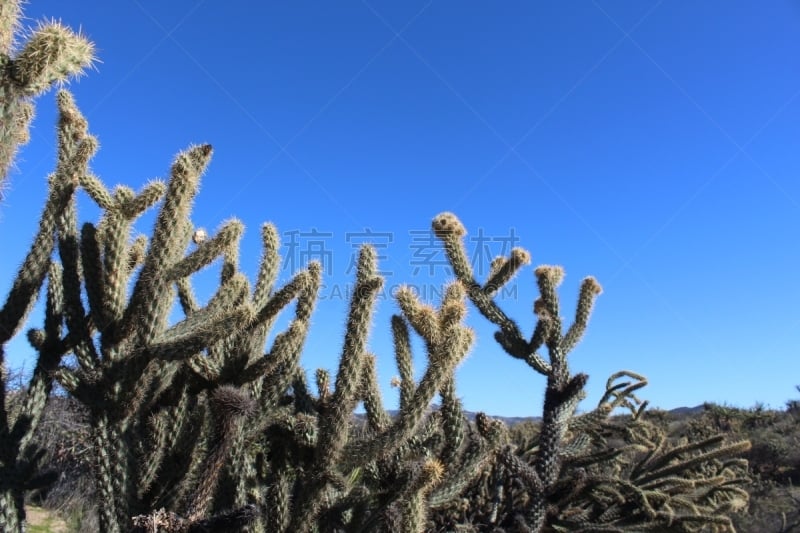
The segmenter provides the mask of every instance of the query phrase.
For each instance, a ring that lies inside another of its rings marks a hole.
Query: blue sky
[[[25,7],[30,21],[55,16],[95,41],[101,63],[71,88],[102,146],[91,167],[108,184],[142,185],[151,178],[166,177],[175,154],[193,143],[210,142],[216,150],[195,205],[194,223],[212,230],[234,215],[246,224],[241,266],[253,278],[260,252],[259,227],[264,220],[276,223],[284,242],[284,283],[315,249],[324,253],[325,284],[302,361],[311,375],[317,366],[336,371],[348,304],[342,292],[353,279],[349,266],[361,234],[369,230],[380,247],[387,288],[410,282],[436,303],[436,288],[449,279],[438,250],[427,245],[431,218],[443,211],[455,212],[470,231],[467,245],[479,273],[511,243],[531,251],[534,264],[563,264],[567,274],[561,292],[566,323],[570,323],[581,278],[593,274],[604,287],[584,340],[569,357],[571,370],[590,374],[584,411],[597,404],[610,374],[625,368],[646,375],[651,382],[639,395],[666,409],[708,401],[748,407],[760,402],[779,409],[800,384],[800,275],[800,7],[794,2],[707,1],[703,2],[629,1],[527,2],[375,1],[246,3],[185,1],[64,2],[37,0]],[[477,332],[478,342],[457,372],[457,387],[466,409],[510,416],[540,415],[545,379],[495,346],[492,327],[472,308],[467,321]],[[22,150],[0,216],[5,249],[0,271],[4,292],[31,239],[54,159],[54,95],[40,97],[31,143]],[[389,296],[379,301],[369,348],[378,355],[378,373],[387,407],[398,404],[389,320],[397,307]],[[519,275],[499,302],[525,331],[532,331],[535,284],[531,266]],[[30,350],[20,336],[8,348],[11,366],[31,368]],[[198,293],[207,296],[214,287],[214,269],[197,276]],[[97,210],[82,200],[81,220],[97,220]],[[415,368],[421,374],[426,360],[417,341]],[[152,215],[138,229],[149,235]]]

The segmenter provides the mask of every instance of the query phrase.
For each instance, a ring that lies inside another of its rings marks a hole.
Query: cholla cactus
[[[95,60],[93,44],[84,37],[55,21],[40,24],[17,50],[15,39],[19,29],[22,2],[18,0],[0,0],[0,192],[4,186],[8,172],[18,147],[29,142],[28,126],[35,112],[31,99],[56,84],[62,83],[83,73]]]
[[[40,288],[47,278],[47,302],[44,328],[29,330],[27,338],[39,355],[30,383],[23,393],[22,408],[13,414],[6,410],[5,376],[0,383],[0,477],[0,530],[12,532],[21,530],[24,519],[23,504],[24,492],[36,487],[42,480],[35,477],[36,463],[43,453],[30,442],[53,384],[53,374],[65,353],[78,348],[63,330],[65,323],[73,332],[76,325],[75,291],[80,295],[78,272],[70,232],[70,221],[74,215],[74,196],[80,177],[87,173],[87,165],[97,146],[96,140],[87,133],[87,124],[75,110],[70,96],[63,92],[58,101],[61,117],[59,123],[59,159],[56,171],[50,178],[50,193],[40,220],[38,232],[31,248],[19,271],[4,305],[0,311],[0,359],[4,355],[2,349],[21,326],[34,304]],[[51,261],[57,237],[63,263]]]
[[[742,463],[727,459],[746,450],[748,443],[725,445],[714,439],[671,449],[644,424],[626,426],[627,448],[610,451],[601,438],[603,426],[614,407],[628,407],[636,418],[645,405],[634,394],[647,380],[631,372],[612,376],[598,408],[584,415],[575,415],[587,376],[570,374],[565,357],[583,335],[599,285],[591,277],[583,282],[574,324],[563,334],[556,289],[564,274],[558,266],[535,268],[541,296],[533,306],[539,320],[529,341],[492,299],[530,256],[516,249],[509,258],[495,261],[488,283],[474,281],[463,247],[464,228],[453,214],[436,218],[433,228],[444,243],[458,280],[448,285],[438,308],[421,301],[409,287],[395,293],[399,312],[391,322],[399,378],[400,412],[393,420],[382,407],[373,354],[366,352],[373,307],[382,284],[373,247],[362,247],[338,370],[334,379],[327,371],[317,371],[318,396],[309,392],[299,361],[321,282],[321,265],[312,262],[278,290],[273,289],[280,261],[277,230],[269,223],[261,229],[264,249],[254,289],[238,267],[238,244],[244,228],[238,220],[228,221],[210,238],[190,223],[191,206],[212,151],[209,145],[193,146],[176,157],[168,184],[152,181],[138,194],[122,185],[111,191],[86,168],[96,144],[69,93],[59,92],[59,164],[37,238],[0,317],[7,340],[34,300],[37,287],[48,279],[48,311],[44,328],[28,334],[42,367],[30,387],[27,414],[4,426],[4,477],[18,484],[0,497],[0,517],[9,531],[20,529],[22,492],[33,483],[31,454],[29,434],[54,376],[90,413],[101,526],[104,531],[301,531],[422,531],[471,523],[539,531],[603,528],[611,531],[654,525],[730,524],[724,514],[741,506],[747,496],[738,486]],[[510,443],[506,426],[481,414],[474,429],[467,424],[456,394],[454,370],[474,344],[474,332],[464,324],[467,298],[500,329],[497,339],[507,351],[547,377],[543,426],[533,447],[520,450]],[[222,261],[219,289],[204,306],[196,301],[190,277],[217,259]],[[72,193],[80,186],[104,211],[99,223],[79,226]],[[152,237],[128,240],[135,219],[161,201]],[[411,331],[423,339],[428,363],[419,381],[413,380]],[[263,348],[277,316],[295,301],[294,318],[265,353]],[[359,401],[367,408],[367,425],[355,432],[350,418]],[[186,318],[170,325],[168,313],[177,298]],[[442,395],[441,410],[427,411],[435,394]],[[63,354],[74,353],[75,365],[59,364]],[[549,350],[549,362],[536,353],[543,345]],[[55,234],[60,263],[52,262]]]
[[[709,524],[717,531],[733,531],[733,526],[726,514],[746,505],[748,495],[741,486],[746,483],[746,462],[736,457],[750,449],[749,441],[723,443],[722,436],[671,447],[661,431],[639,419],[646,406],[634,393],[648,383],[644,377],[626,370],[615,374],[606,382],[606,393],[594,411],[576,416],[577,404],[585,397],[586,374],[570,374],[566,357],[582,338],[596,297],[602,292],[596,279],[589,277],[582,281],[574,323],[564,332],[557,289],[565,275],[561,266],[540,266],[534,270],[540,293],[532,308],[538,320],[529,339],[524,337],[519,326],[494,301],[495,293],[531,260],[528,252],[518,248],[494,261],[488,279],[482,284],[475,279],[462,241],[467,231],[455,215],[443,212],[432,221],[433,230],[442,241],[456,276],[481,314],[500,328],[495,337],[504,350],[547,378],[541,428],[534,450],[517,450],[508,445],[499,453],[493,471],[495,486],[487,488],[493,495],[487,516],[489,523],[531,531],[635,531],[645,527],[695,531]],[[616,407],[627,407],[633,415],[629,425],[610,429],[605,420]],[[609,451],[601,430],[611,429],[623,434],[630,445],[623,449]],[[537,353],[543,347],[548,350],[549,361]],[[701,463],[705,466],[702,475],[695,470]],[[616,382],[623,377],[633,381]]]
[[[634,395],[647,381],[631,371],[613,375],[596,410],[576,416],[588,376],[570,373],[566,357],[583,336],[600,285],[592,278],[583,280],[574,323],[564,332],[556,289],[564,277],[561,267],[543,266],[534,270],[541,295],[532,308],[538,320],[529,339],[493,300],[497,293],[531,258],[522,248],[494,261],[487,281],[475,280],[462,243],[466,230],[456,216],[445,212],[432,222],[456,274],[438,305],[422,302],[408,286],[395,292],[398,313],[391,320],[400,402],[400,414],[390,418],[380,399],[375,355],[367,350],[374,305],[383,283],[372,246],[362,247],[336,375],[320,369],[316,374],[318,394],[310,393],[300,360],[322,281],[320,263],[312,262],[281,287],[275,288],[280,263],[278,232],[270,223],[262,227],[263,252],[254,286],[239,269],[239,242],[245,227],[236,219],[223,223],[213,236],[191,223],[192,203],[213,151],[209,144],[191,146],[176,157],[167,182],[151,181],[138,194],[123,185],[110,190],[87,167],[97,145],[69,92],[59,91],[58,162],[36,238],[0,313],[0,349],[17,332],[46,281],[47,296],[44,326],[27,334],[39,357],[33,378],[13,414],[0,402],[0,531],[22,531],[24,491],[45,481],[35,473],[38,451],[31,438],[54,379],[88,408],[101,530],[111,532],[267,531],[271,532],[422,531],[436,530],[613,531],[710,525],[722,531],[731,524],[724,514],[742,507],[748,495],[741,489],[743,462],[736,458],[750,443],[723,444],[718,437],[671,447],[660,433],[639,419],[645,404]],[[505,425],[479,413],[474,425],[468,423],[456,393],[455,369],[473,347],[476,335],[466,324],[467,299],[499,329],[496,339],[505,351],[547,378],[541,432],[525,446],[512,443]],[[4,175],[17,143],[24,141],[32,108],[28,99],[92,63],[92,45],[56,23],[40,27],[18,54],[12,54],[12,37],[19,15],[19,2],[0,0],[0,175]],[[215,261],[221,262],[218,291],[203,305],[196,300],[191,276]],[[103,210],[99,223],[78,225],[74,193],[81,189]],[[155,205],[160,205],[152,235],[129,239],[136,219]],[[412,333],[423,339],[427,366],[417,382],[412,367]],[[607,427],[608,415],[618,406],[632,410],[631,422],[618,428]],[[292,321],[265,346],[280,313],[293,307]],[[368,414],[365,426],[355,428],[351,416],[360,401]],[[604,438],[612,430],[623,436],[627,446],[611,450]],[[178,301],[185,317],[173,325],[168,315]],[[441,395],[441,410],[428,409],[436,394]]]

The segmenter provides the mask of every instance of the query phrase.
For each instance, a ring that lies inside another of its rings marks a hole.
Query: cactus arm
[[[391,419],[382,404],[375,368],[376,362],[376,357],[372,354],[367,354],[365,360],[362,374],[361,393],[370,429],[375,433],[379,433],[387,428],[391,424]]]
[[[4,186],[11,166],[19,146],[28,142],[29,138],[28,128],[35,112],[30,98],[39,95],[50,87],[80,75],[95,62],[94,47],[90,41],[57,22],[42,23],[15,54],[15,33],[20,29],[21,3],[17,0],[8,0],[0,3],[0,189]]]
[[[393,315],[391,321],[391,326],[393,335],[395,356],[400,376],[399,389],[400,387],[400,397],[399,406],[402,411],[414,395],[415,385],[413,371],[411,349],[409,334],[407,323],[400,315]]]
[[[212,149],[210,145],[192,146],[179,155],[173,164],[169,183],[164,202],[158,216],[148,252],[132,293],[124,318],[126,332],[133,334],[132,342],[148,344],[164,325],[172,298],[171,286],[164,274],[179,259],[179,255],[185,247],[189,236],[173,229],[177,226],[181,227],[188,217],[192,201],[197,192],[200,178],[210,160]]]
[[[384,280],[376,274],[376,254],[374,248],[365,245],[361,250],[345,336],[343,353],[341,358],[334,391],[330,403],[330,409],[324,410],[320,417],[320,430],[314,469],[323,475],[315,476],[297,503],[305,511],[301,515],[297,515],[292,522],[292,529],[298,531],[307,531],[317,516],[322,505],[323,494],[328,481],[325,474],[333,471],[347,440],[347,432],[350,414],[356,407],[368,333],[375,301]]]

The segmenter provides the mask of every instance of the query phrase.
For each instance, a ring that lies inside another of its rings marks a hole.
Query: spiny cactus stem
[[[4,306],[0,311],[0,345],[4,345],[12,337],[16,334],[24,318],[33,306],[39,288],[42,284],[50,263],[49,259],[55,243],[54,236],[57,218],[67,205],[74,189],[62,183],[51,180],[50,193],[39,223],[39,229],[29,252],[18,272]]]
[[[0,54],[10,55],[15,38],[15,34],[19,29],[20,25],[21,5],[21,0],[6,0],[0,3]]]
[[[199,180],[210,160],[212,149],[209,144],[190,148],[177,157],[172,167],[172,176],[162,208],[158,216],[151,244],[144,265],[135,285],[125,317],[126,329],[135,332],[135,344],[149,342],[166,319],[166,312],[171,302],[171,287],[162,273],[175,263],[185,247],[189,235],[174,231],[177,224],[180,228],[188,217],[192,202],[199,186]]]
[[[252,400],[236,388],[228,386],[223,386],[214,391],[212,395],[212,404],[216,423],[213,448],[208,456],[200,483],[193,496],[187,515],[188,521],[197,522],[207,513],[212,501],[213,491],[216,486],[229,451],[234,441],[238,425],[253,411],[255,404]]]
[[[448,260],[453,268],[456,277],[463,285],[469,298],[483,316],[499,327],[504,336],[513,339],[522,339],[521,333],[516,323],[507,316],[486,292],[481,287],[474,277],[463,241],[466,231],[463,225],[454,214],[446,212],[439,215],[433,219],[432,226],[434,232],[443,243]]]
[[[403,410],[410,400],[414,393],[415,387],[413,375],[413,371],[410,338],[407,323],[403,317],[399,315],[393,315],[391,319],[395,355],[400,376],[400,409]]]
[[[261,308],[265,304],[275,282],[280,265],[280,257],[277,251],[280,247],[280,240],[276,227],[272,224],[264,224],[261,231],[263,251],[252,299],[253,305],[257,308]]]
[[[315,466],[317,472],[332,470],[338,459],[347,440],[348,420],[350,414],[356,407],[368,333],[376,297],[384,280],[377,276],[376,253],[373,247],[363,246],[359,257],[356,284],[351,303],[342,356],[337,374],[335,388],[330,404],[330,408],[321,419]],[[314,519],[322,504],[322,495],[327,481],[322,477],[315,477],[307,493],[300,502],[300,507],[308,510],[294,522],[297,531],[305,531]]]

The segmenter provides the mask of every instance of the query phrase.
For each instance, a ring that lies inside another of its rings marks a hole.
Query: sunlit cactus
[[[49,192],[33,243],[14,280],[10,291],[0,311],[0,364],[4,365],[4,347],[22,326],[34,305],[41,287],[47,281],[47,298],[43,328],[28,331],[28,340],[38,355],[33,375],[27,387],[21,393],[22,407],[14,412],[8,411],[5,375],[0,382],[0,478],[0,531],[20,532],[24,522],[24,493],[39,486],[45,479],[36,475],[36,465],[43,453],[31,440],[42,414],[46,400],[52,388],[54,373],[66,352],[81,353],[81,348],[70,333],[81,327],[75,323],[77,311],[75,296],[80,296],[77,259],[72,248],[74,204],[80,176],[87,174],[87,166],[97,147],[96,139],[88,134],[85,122],[75,111],[74,102],[65,92],[58,99],[61,118],[58,125],[60,155],[56,170],[49,178]],[[60,264],[53,256],[58,241]]]
[[[8,174],[18,147],[29,142],[29,125],[34,113],[32,98],[39,95],[54,85],[63,83],[82,74],[95,61],[94,46],[88,39],[56,21],[43,22],[21,43],[21,0],[3,0],[0,4],[0,192],[5,186]]]
[[[626,370],[609,377],[603,398],[588,413],[576,414],[589,376],[570,372],[567,357],[584,336],[601,286],[593,277],[582,280],[574,320],[564,327],[558,291],[565,269],[547,265],[532,269],[540,295],[532,305],[533,324],[527,333],[494,301],[498,291],[531,262],[531,255],[520,247],[493,261],[487,280],[476,280],[464,247],[466,228],[453,213],[443,213],[432,220],[457,279],[445,285],[440,302],[425,302],[408,286],[394,293],[395,314],[386,328],[392,335],[400,411],[391,417],[380,394],[377,360],[388,355],[369,351],[375,304],[383,284],[374,246],[362,246],[335,371],[316,370],[316,393],[309,389],[302,357],[323,282],[321,263],[309,262],[282,285],[277,284],[280,257],[278,231],[270,222],[261,227],[262,252],[254,281],[240,269],[240,242],[246,227],[237,219],[227,220],[214,233],[193,225],[192,207],[213,152],[209,144],[190,145],[176,156],[164,181],[152,181],[137,192],[123,185],[110,188],[88,168],[98,144],[69,92],[59,90],[58,154],[37,233],[0,311],[0,350],[18,331],[46,286],[44,323],[26,334],[38,357],[33,377],[12,411],[4,388],[0,413],[0,530],[17,533],[25,529],[24,496],[50,479],[36,468],[41,452],[33,434],[55,381],[87,409],[91,428],[90,450],[100,527],[103,532],[246,531],[250,532],[453,531],[544,531],[732,530],[729,514],[746,506],[746,461],[739,458],[751,445],[714,436],[675,444],[642,417],[646,404],[636,395],[648,380]],[[26,139],[32,96],[83,71],[93,60],[92,44],[58,24],[42,25],[18,51],[12,43],[20,15],[19,2],[0,1],[0,176],[5,176],[17,146]],[[455,369],[478,344],[467,304],[498,328],[495,338],[504,351],[546,379],[542,423],[536,432],[516,441],[506,425],[481,413],[470,423],[459,399]],[[218,287],[206,302],[199,301],[193,289],[194,275],[213,264],[219,265]],[[75,196],[81,191],[100,208],[100,220],[80,223]],[[141,216],[151,208],[158,210],[151,234],[131,236]],[[611,424],[610,415],[618,407],[631,413],[626,421]],[[353,422],[357,405],[364,404],[366,423]],[[273,331],[282,313],[290,316],[283,330]],[[625,444],[612,447],[610,435]],[[418,380],[412,367],[422,362]],[[430,409],[438,394],[441,408]],[[416,354],[414,335],[422,341]],[[183,315],[172,321],[174,308]]]

